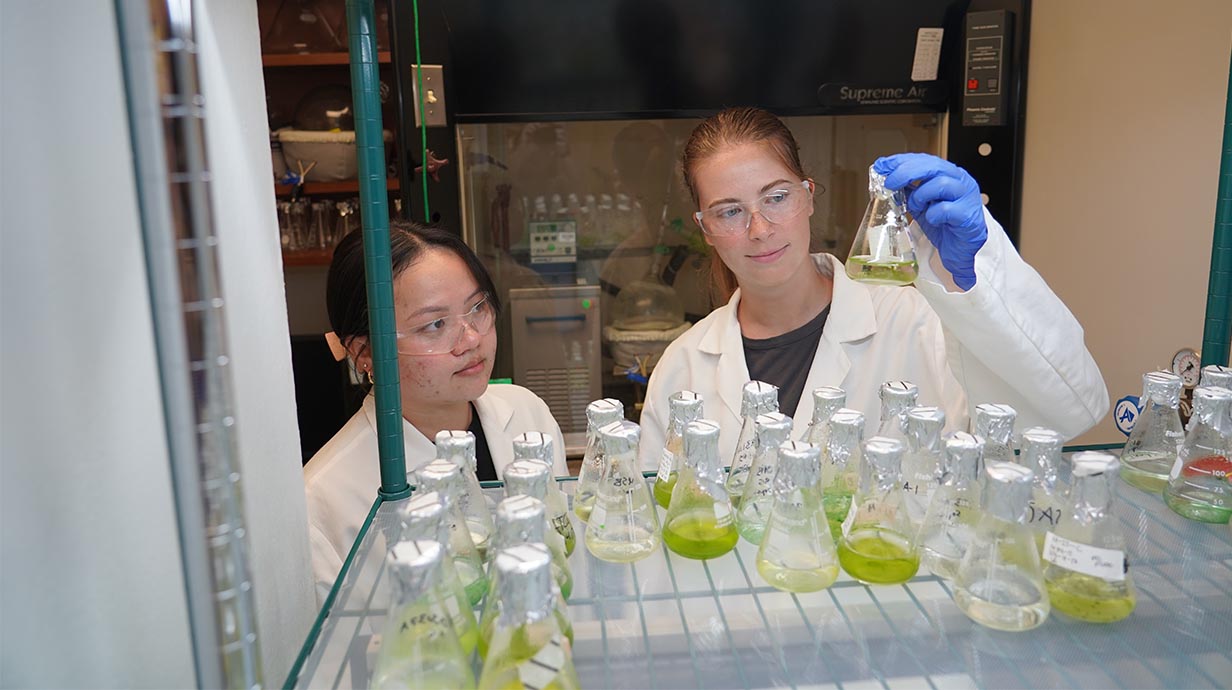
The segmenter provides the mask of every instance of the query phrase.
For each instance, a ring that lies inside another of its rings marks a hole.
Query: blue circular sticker
[[[1133,428],[1140,410],[1139,405],[1139,397],[1131,395],[1122,398],[1118,400],[1114,408],[1114,421],[1118,430],[1128,437]]]

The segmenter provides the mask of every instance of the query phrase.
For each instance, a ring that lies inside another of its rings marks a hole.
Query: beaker
[[[450,527],[449,553],[472,606],[479,602],[487,588],[487,580],[483,565],[483,558],[474,542],[472,533],[468,528],[458,497],[463,491],[460,467],[452,462],[437,459],[414,472],[414,481],[417,491],[436,492],[446,507],[446,519]]]
[[[605,461],[605,470],[597,488],[596,499],[585,534],[586,548],[598,559],[611,562],[634,562],[650,555],[660,546],[660,530],[658,517],[649,487],[639,471],[637,453],[640,431],[637,424],[621,420],[599,430]]]
[[[860,468],[860,483],[849,514],[843,525],[843,536],[837,549],[841,566],[849,575],[865,584],[896,584],[905,582],[915,575],[919,566],[919,556],[904,505],[901,476],[901,462],[905,447],[900,440],[875,437],[863,443],[863,462]]]
[[[1232,515],[1232,453],[1232,390],[1220,387],[1210,386],[1196,388],[1193,395],[1193,412],[1177,459],[1164,492],[1164,500],[1173,511],[1187,519],[1212,523],[1226,523]]]
[[[465,523],[481,556],[485,555],[492,530],[491,499],[485,496],[480,486],[476,472],[475,438],[471,431],[441,430],[435,436],[436,458],[452,462],[461,469],[461,489],[457,495],[457,502],[465,518]]]
[[[724,484],[724,477],[718,450],[719,426],[713,421],[699,419],[690,422],[684,427],[683,442],[683,460],[663,524],[663,541],[670,550],[687,558],[708,559],[722,555],[735,547],[739,537],[734,521],[732,505]]]
[[[836,547],[825,519],[818,487],[820,482],[820,451],[815,445],[799,442],[787,442],[780,447],[779,466],[773,481],[774,500],[757,556],[757,569],[767,583],[783,591],[802,593],[818,591],[830,586],[837,579],[839,568]]]
[[[911,284],[918,277],[918,266],[914,244],[909,229],[911,221],[907,211],[905,194],[901,190],[894,191],[884,188],[885,177],[877,173],[869,166],[869,204],[857,231],[845,264],[846,274],[853,280],[872,284],[899,286]]]
[[[504,476],[506,498],[521,496],[531,497],[546,504],[547,486],[552,483],[548,469],[540,462],[528,460],[516,460],[505,469]],[[541,538],[529,538],[522,541],[543,541],[552,553],[554,573],[564,598],[568,599],[571,595],[573,579],[564,538],[556,530],[549,527],[545,529]],[[490,572],[494,553],[489,549],[488,563]],[[513,542],[505,542],[506,547]]]
[[[403,534],[399,541],[410,540],[434,541],[446,547],[446,553],[441,565],[440,595],[451,619],[466,656],[474,652],[477,641],[477,625],[469,598],[448,550],[452,531],[449,524],[445,504],[437,492],[416,492],[398,511]]]
[[[588,521],[595,501],[595,492],[603,471],[604,464],[598,433],[598,429],[624,419],[624,408],[620,401],[611,398],[592,401],[586,408],[587,426],[587,444],[580,468],[574,498],[574,511],[583,522]]]
[[[566,555],[571,555],[576,543],[576,536],[571,522],[568,516],[568,501],[558,483],[551,479],[551,473],[554,468],[554,443],[551,435],[536,431],[530,431],[517,435],[513,441],[513,460],[528,460],[541,462],[548,468],[549,478],[546,495],[543,499],[548,508],[548,518],[552,529],[560,535],[564,541]]]
[[[736,514],[736,525],[740,535],[753,544],[760,544],[774,499],[772,483],[777,467],[779,447],[789,440],[792,427],[791,418],[779,412],[771,412],[759,416],[755,419],[756,447],[755,455]]]
[[[1019,463],[1033,471],[1034,482],[1025,521],[1035,534],[1038,545],[1042,550],[1046,534],[1058,527],[1065,512],[1065,501],[1057,482],[1064,438],[1054,430],[1043,427],[1032,427],[1022,433]]]
[[[1143,392],[1139,405],[1139,411],[1121,456],[1121,479],[1133,486],[1154,493],[1161,493],[1165,487],[1185,436],[1179,410],[1183,380],[1171,372],[1147,372],[1143,377]]]
[[[833,538],[837,544],[842,538],[842,524],[850,512],[854,493],[858,487],[865,419],[862,413],[845,407],[831,414],[829,436],[821,470],[823,507]]]
[[[672,492],[677,479],[683,453],[683,430],[689,423],[702,417],[702,398],[692,391],[680,391],[669,397],[669,421],[666,438],[653,490],[656,501],[661,507],[669,508]]]
[[[943,410],[937,407],[922,406],[911,408],[906,415],[907,450],[902,465],[904,495],[909,518],[914,529],[918,530],[923,521],[926,510],[933,495],[940,484],[944,473],[944,454],[942,446],[942,434],[946,418]]]
[[[727,491],[733,502],[733,506],[738,508],[756,451],[756,437],[755,420],[758,415],[778,411],[778,387],[756,380],[745,383],[742,390],[742,401],[741,405],[742,427],[738,437],[726,484]]]
[[[983,471],[982,456],[983,440],[967,432],[955,432],[946,437],[944,471],[941,484],[932,496],[917,536],[922,565],[932,573],[945,579],[952,579],[972,540],[979,517],[981,490],[979,478]]]

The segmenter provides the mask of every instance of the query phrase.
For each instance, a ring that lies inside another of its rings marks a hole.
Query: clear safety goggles
[[[495,319],[495,312],[489,298],[485,296],[466,312],[459,314],[439,317],[406,330],[399,330],[396,334],[398,353],[408,355],[425,355],[451,352],[461,340],[465,328],[469,328],[479,336],[485,335],[492,330]]]
[[[810,179],[801,182],[780,187],[764,194],[755,202],[728,203],[713,207],[694,213],[694,219],[705,233],[712,236],[729,237],[743,234],[748,231],[754,213],[759,213],[770,224],[779,224],[792,220],[807,208],[815,190],[815,185]]]

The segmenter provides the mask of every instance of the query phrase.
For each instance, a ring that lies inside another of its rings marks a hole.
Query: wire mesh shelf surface
[[[1127,620],[1105,625],[1082,623],[1054,611],[1044,626],[1022,633],[996,632],[973,623],[953,604],[948,582],[925,573],[896,586],[864,586],[843,573],[830,589],[803,595],[786,594],[764,583],[755,568],[756,547],[742,539],[734,552],[710,561],[689,560],[664,549],[639,563],[618,565],[595,560],[582,543],[584,524],[574,519],[579,545],[570,560],[575,582],[569,608],[575,630],[574,661],[584,688],[746,688],[769,687],[901,688],[1024,687],[1059,688],[1161,687],[1216,688],[1232,686],[1232,534],[1227,526],[1194,523],[1172,513],[1159,498],[1122,485],[1116,508],[1127,538],[1130,569],[1138,595],[1137,608]],[[396,520],[397,503],[379,505],[315,640],[310,637],[299,672],[287,684],[317,688],[366,687],[388,603],[383,557]],[[568,493],[575,483],[565,480],[561,485]]]

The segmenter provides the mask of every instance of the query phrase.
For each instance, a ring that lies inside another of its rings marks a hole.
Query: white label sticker
[[[657,480],[661,482],[666,482],[669,480],[671,471],[674,463],[674,454],[666,448],[663,449],[657,475]]]
[[[1124,580],[1128,565],[1123,551],[1097,547],[1073,541],[1049,532],[1045,538],[1043,557],[1045,561],[1076,572],[1114,582],[1120,582]]]
[[[912,81],[932,81],[937,79],[938,68],[941,51],[943,28],[919,28],[917,34],[917,40],[911,74]]]
[[[564,642],[559,632],[531,658],[518,665],[518,676],[524,688],[540,689],[548,687],[555,681],[561,669],[566,664],[566,651],[563,646]]]
[[[841,525],[841,532],[845,537],[849,532],[854,522],[857,511],[857,507],[854,499],[850,505],[848,513]]]

